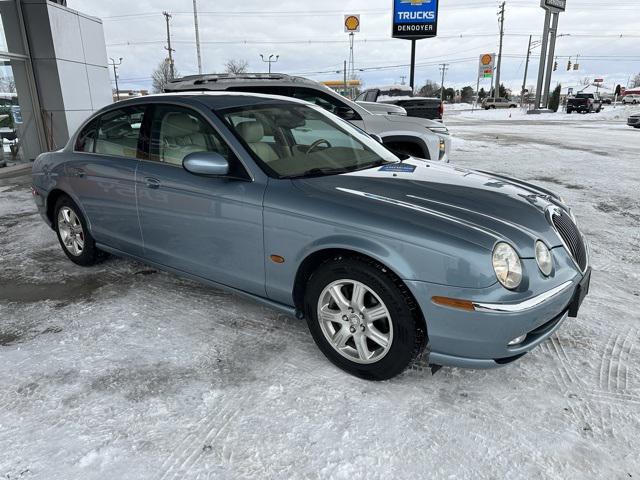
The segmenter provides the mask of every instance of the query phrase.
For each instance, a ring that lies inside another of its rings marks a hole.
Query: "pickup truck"
[[[438,98],[431,98],[414,96],[413,90],[410,86],[402,85],[395,85],[391,86],[369,89],[364,91],[356,98],[356,102],[367,108],[365,104],[376,103],[389,104],[401,107],[405,109],[409,117],[413,117],[429,119],[438,121],[442,120],[444,111],[442,101]]]
[[[603,102],[601,98],[598,94],[590,93],[578,93],[573,97],[568,99],[566,109],[567,114],[570,114],[575,111],[582,113],[598,113],[602,110]]]

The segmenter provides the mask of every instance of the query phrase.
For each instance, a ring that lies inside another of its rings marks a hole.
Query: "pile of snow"
[[[550,113],[534,115],[528,114],[526,109],[517,108],[488,110],[480,109],[471,110],[470,105],[466,108],[451,108],[455,105],[447,105],[445,108],[445,116],[447,111],[460,111],[456,118],[484,120],[523,120],[538,121],[542,120],[555,121],[565,121],[569,119],[576,119],[580,118],[585,121],[602,121],[625,120],[631,115],[635,113],[640,113],[640,107],[637,106],[605,105],[600,113],[582,114],[575,113],[570,115],[563,111],[559,111],[556,113]]]

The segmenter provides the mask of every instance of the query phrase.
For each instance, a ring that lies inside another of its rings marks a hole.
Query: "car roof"
[[[293,98],[276,95],[261,94],[245,92],[233,92],[221,91],[217,92],[209,91],[192,91],[186,92],[165,93],[148,95],[118,101],[108,107],[136,105],[154,103],[161,103],[164,101],[174,101],[195,100],[214,110],[218,110],[238,107],[277,103],[284,103],[308,105],[305,101]]]
[[[317,82],[305,78],[283,74],[243,73],[245,74],[213,74],[193,75],[174,80],[168,83],[165,87],[166,92],[190,91],[201,90],[224,90],[232,86],[239,85],[243,85],[266,86],[270,85],[287,86],[300,86],[302,85],[322,88],[323,86]]]

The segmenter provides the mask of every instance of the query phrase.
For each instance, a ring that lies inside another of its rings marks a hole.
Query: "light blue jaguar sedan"
[[[98,112],[83,125],[63,150],[41,155],[33,165],[33,195],[43,219],[53,228],[67,257],[77,265],[92,266],[107,254],[129,257],[187,277],[242,294],[306,320],[318,348],[337,366],[364,379],[384,380],[401,373],[418,356],[428,356],[429,364],[488,369],[513,362],[546,340],[569,317],[575,317],[589,289],[590,273],[588,247],[569,208],[554,193],[515,179],[394,154],[361,130],[316,106],[291,98],[239,93],[186,93],[158,95],[119,102]]]

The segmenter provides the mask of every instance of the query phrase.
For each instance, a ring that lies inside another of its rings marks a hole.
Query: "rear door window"
[[[94,149],[94,153],[129,158],[144,158],[144,153],[140,145],[140,133],[145,111],[145,106],[133,106],[110,111],[99,117]],[[89,148],[90,142],[89,142],[82,148]]]

